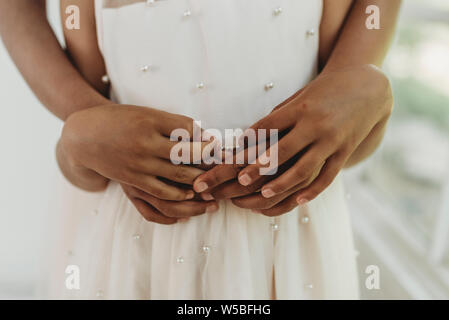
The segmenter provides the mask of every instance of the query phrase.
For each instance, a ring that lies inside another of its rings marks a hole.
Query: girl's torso
[[[65,295],[83,298],[168,299],[253,299],[356,298],[358,289],[350,225],[341,184],[338,178],[329,188],[309,204],[278,217],[267,217],[235,206],[229,201],[221,201],[219,212],[201,215],[170,226],[149,223],[142,218],[117,183],[111,182],[103,194],[88,195],[67,185],[67,199],[63,212],[68,218],[63,234],[65,240],[58,242],[69,255],[59,254],[60,263],[54,278],[57,289],[62,285],[66,265],[78,265],[83,274],[81,290],[62,290]],[[147,6],[145,1],[96,1],[96,9],[99,44],[102,50],[115,97],[121,103],[149,106],[191,116],[209,128],[244,128],[256,121],[309,82],[316,75],[322,0],[202,0],[161,0]]]
[[[121,103],[149,106],[170,112],[187,115],[201,122],[203,128],[227,129],[246,128],[267,114],[277,105],[303,87],[316,75],[318,62],[319,30],[322,12],[322,1],[272,0],[178,0],[157,0],[152,2],[135,0],[111,1],[96,1],[96,12],[98,37],[115,98]]]

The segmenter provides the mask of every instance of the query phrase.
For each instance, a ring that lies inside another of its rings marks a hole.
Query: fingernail
[[[194,192],[192,191],[188,191],[186,195],[186,198],[187,200],[195,198],[194,197]]]
[[[251,178],[248,174],[244,174],[240,176],[239,177],[238,179],[240,184],[244,186],[248,186],[251,182]]]
[[[297,202],[299,205],[304,205],[308,203],[309,201],[307,199],[303,198],[299,198],[298,197]]]
[[[258,158],[258,162],[263,165],[267,164],[271,161],[270,160],[265,152],[264,154],[263,154]]]
[[[262,195],[266,198],[270,198],[274,196],[275,194],[275,193],[272,189],[268,188],[264,189],[263,189],[261,193],[262,193]]]
[[[215,205],[211,205],[206,208],[206,212],[209,213],[213,213],[217,211],[218,211],[218,206],[214,204]]]
[[[194,188],[196,192],[200,193],[208,189],[208,187],[207,183],[203,182],[200,182],[196,184]]]
[[[214,200],[214,197],[209,193],[201,193],[201,196],[203,200],[208,201]]]

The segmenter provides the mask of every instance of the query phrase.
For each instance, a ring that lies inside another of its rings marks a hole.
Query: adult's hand
[[[304,204],[313,199],[331,183],[342,167],[351,162],[352,155],[368,150],[372,152],[383,134],[385,125],[392,110],[393,101],[389,81],[376,67],[365,65],[322,74],[306,87],[279,106],[269,115],[251,127],[253,129],[273,129],[286,130],[287,134],[281,138],[278,144],[278,162],[280,166],[278,172],[272,176],[263,176],[259,175],[260,162],[248,166],[242,165],[220,165],[200,176],[194,183],[195,191],[205,194],[204,198],[232,198],[235,205],[269,215],[279,215],[289,211],[299,204]],[[239,183],[234,179],[238,176]]]
[[[264,185],[260,191],[265,198],[271,198],[288,191],[301,185],[301,190],[295,193],[296,201],[300,204],[304,204],[313,199],[323,191],[333,180],[359,146],[374,131],[384,134],[382,130],[378,130],[380,125],[384,126],[391,113],[393,105],[392,91],[388,79],[378,68],[370,65],[363,65],[320,74],[320,76],[309,84],[303,92],[282,107],[251,126],[252,130],[267,129],[289,130],[288,134],[279,140],[277,151],[278,163],[283,164],[300,152],[306,150],[295,164],[279,177]],[[243,185],[250,185],[260,177],[259,170],[266,161],[267,154],[263,154],[258,158],[256,163],[248,166],[239,173],[238,180]],[[316,178],[311,178],[319,172]]]
[[[147,193],[152,196],[164,200],[180,201],[192,199],[194,195],[193,190],[175,186],[164,182],[160,178],[186,185],[193,184],[194,179],[205,171],[191,166],[174,164],[170,161],[171,149],[179,142],[171,141],[169,137],[174,129],[185,129],[193,138],[193,120],[187,117],[144,107],[125,105],[104,105],[73,113],[66,121],[60,141],[60,145],[72,167],[80,167],[89,169],[104,177],[132,186]],[[189,149],[204,147],[207,143],[187,142],[181,142],[189,144]]]

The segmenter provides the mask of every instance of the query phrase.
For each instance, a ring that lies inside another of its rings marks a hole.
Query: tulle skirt
[[[59,209],[55,212],[59,219],[55,219],[54,227],[57,232],[48,268],[47,297],[61,299],[358,299],[358,287],[355,256],[351,228],[341,182],[339,176],[326,191],[306,206],[297,208],[279,217],[269,217],[236,207],[229,201],[221,201],[219,212],[201,215],[173,225],[161,225],[145,221],[123,192],[119,184],[111,182],[105,192],[90,194],[77,189],[61,179]],[[70,284],[74,276],[79,276],[78,289]]]

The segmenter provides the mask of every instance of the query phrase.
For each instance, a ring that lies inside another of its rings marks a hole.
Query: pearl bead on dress
[[[141,71],[144,72],[145,72],[149,71],[150,67],[150,65],[145,65],[141,67]]]
[[[135,240],[139,240],[141,237],[141,236],[137,234],[133,236],[134,241]]]
[[[184,17],[190,17],[191,15],[192,14],[190,10],[186,10],[183,14]]]
[[[265,90],[268,91],[274,88],[274,83],[272,82],[270,82],[265,85]]]
[[[279,229],[279,225],[274,223],[270,225],[272,226],[271,227],[273,231],[278,231]]]
[[[109,75],[103,75],[101,79],[104,84],[108,84],[110,81],[109,77],[107,76]]]
[[[307,30],[306,34],[309,38],[310,37],[315,35],[315,30],[313,29],[308,29],[310,30]]]
[[[273,11],[274,16],[275,15],[276,16],[280,15],[283,11],[282,7],[279,7],[277,8]]]
[[[210,247],[208,246],[203,246],[202,249],[203,252],[207,254],[208,253],[210,252]]]
[[[203,82],[199,82],[198,84],[197,82],[197,88],[199,89],[203,89],[205,86]]]
[[[178,257],[177,259],[177,263],[181,264],[185,262],[183,261],[185,261],[183,257]]]
[[[311,219],[307,216],[303,216],[301,219],[301,223],[304,224],[308,224],[310,220]]]
[[[305,287],[307,289],[313,289],[314,288],[313,284],[309,283],[311,284],[306,284]]]
[[[98,290],[96,293],[96,297],[103,297],[104,293],[102,290]]]

